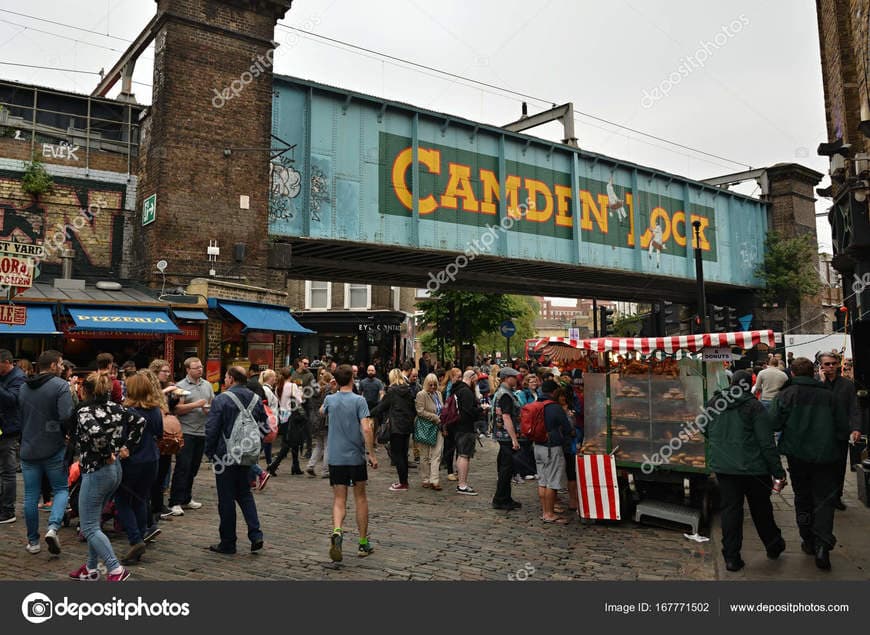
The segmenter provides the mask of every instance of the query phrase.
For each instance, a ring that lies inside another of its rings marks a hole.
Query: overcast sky
[[[575,129],[582,148],[698,179],[784,162],[798,162],[825,174],[828,163],[814,151],[826,135],[815,4],[812,0],[729,1],[667,0],[539,0],[446,0],[436,3],[414,0],[295,0],[284,24],[539,98],[529,101],[530,114],[572,100],[575,110],[719,156],[713,158],[635,134],[581,115]],[[150,0],[1,0],[0,5],[0,62],[59,67],[58,71],[0,65],[2,78],[87,93],[96,85],[100,68],[108,69],[153,15],[157,4]],[[494,124],[504,124],[519,117],[521,97],[421,70],[279,27],[275,72],[309,79]],[[134,88],[138,102],[150,103],[153,51],[149,49],[137,63]],[[825,217],[819,221],[819,246],[830,252],[830,232]],[[558,124],[538,128],[534,133],[557,141],[562,135]],[[11,13],[27,14],[62,24],[52,24]],[[758,194],[754,182],[739,191]],[[668,95],[652,92],[663,85]],[[827,211],[822,200],[817,211]]]

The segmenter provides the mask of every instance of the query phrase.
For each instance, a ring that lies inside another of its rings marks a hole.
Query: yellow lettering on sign
[[[519,208],[518,195],[521,180],[519,176],[510,175],[505,178],[505,185],[507,205],[507,213],[509,217],[516,219],[522,218],[522,213]]]
[[[407,185],[406,174],[413,161],[413,149],[409,146],[397,154],[392,167],[392,184],[397,198],[403,206],[409,210],[413,210],[413,195]],[[418,159],[420,163],[426,166],[431,174],[440,174],[440,151],[433,149],[418,147]],[[419,211],[421,215],[434,212],[439,205],[432,194],[419,200]]]
[[[587,190],[580,190],[580,197],[582,206],[581,229],[587,231],[592,231],[593,228],[591,216],[594,216],[599,229],[604,234],[608,234],[608,211],[609,199],[606,194],[598,194],[598,206],[593,198],[591,192]]]
[[[569,213],[570,207],[570,203],[572,196],[572,191],[571,187],[560,185],[554,185],[554,192],[556,199],[556,213],[555,222],[557,226],[572,227],[572,217]]]
[[[552,217],[554,205],[552,193],[549,188],[544,182],[540,180],[525,178],[525,187],[528,193],[529,203],[529,209],[525,218],[531,222],[546,222]],[[537,204],[539,195],[544,197],[545,204],[543,209],[538,209]]]
[[[652,229],[656,225],[659,220],[662,220],[662,238],[661,243],[663,247],[668,241],[671,235],[671,223],[667,210],[661,207],[655,207],[650,214],[650,225],[641,237],[641,248],[645,249],[648,248],[653,236]]]
[[[629,219],[629,233],[627,236],[627,242],[628,246],[633,247],[635,246],[635,230],[633,208],[633,194],[626,192],[625,197],[625,204],[628,209]]]
[[[470,179],[471,170],[470,166],[456,163],[449,163],[449,180],[444,192],[439,200],[442,207],[450,209],[457,209],[458,199],[463,199],[462,207],[464,211],[473,212],[479,212],[479,204],[474,194]]]
[[[700,221],[699,233],[701,249],[704,251],[709,251],[711,247],[705,234],[706,227],[709,227],[710,222],[708,218],[695,214],[691,214],[691,223],[697,220]]]
[[[484,214],[491,214],[493,215],[497,213],[497,206],[495,201],[500,201],[500,186],[496,174],[491,170],[480,169],[479,174],[482,185],[482,195],[483,199],[480,204],[480,212]]]
[[[685,247],[687,243],[685,232],[686,231],[685,214],[682,210],[678,210],[673,215],[671,221],[672,233],[676,244],[682,247]],[[682,225],[682,231],[678,230],[678,225]]]

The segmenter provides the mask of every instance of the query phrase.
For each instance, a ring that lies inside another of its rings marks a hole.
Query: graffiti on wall
[[[19,173],[0,173],[0,240],[60,245],[75,252],[75,264],[88,267],[92,272],[109,271],[118,265],[121,259],[123,223],[122,211],[125,192],[124,186],[112,184],[96,184],[84,181],[56,179],[51,193],[42,195],[37,202],[22,190]],[[44,262],[49,265],[60,265],[60,249],[48,249]]]
[[[270,221],[292,220],[298,210],[294,201],[302,193],[302,174],[294,168],[290,159],[281,157],[270,163],[270,190],[269,213]],[[329,183],[328,178],[319,167],[314,167],[311,171],[310,186],[310,213],[311,221],[321,222],[321,207],[330,200]]]

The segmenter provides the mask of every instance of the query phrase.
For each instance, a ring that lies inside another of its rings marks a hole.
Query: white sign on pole
[[[702,350],[702,357],[703,361],[718,361],[722,362],[727,361],[732,361],[732,353],[730,347],[709,347]]]

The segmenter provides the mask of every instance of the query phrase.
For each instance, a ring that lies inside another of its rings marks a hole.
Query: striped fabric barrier
[[[581,517],[590,519],[621,520],[621,515],[619,497],[619,488],[616,473],[616,462],[614,457],[608,454],[576,455],[577,473],[577,483]]]

